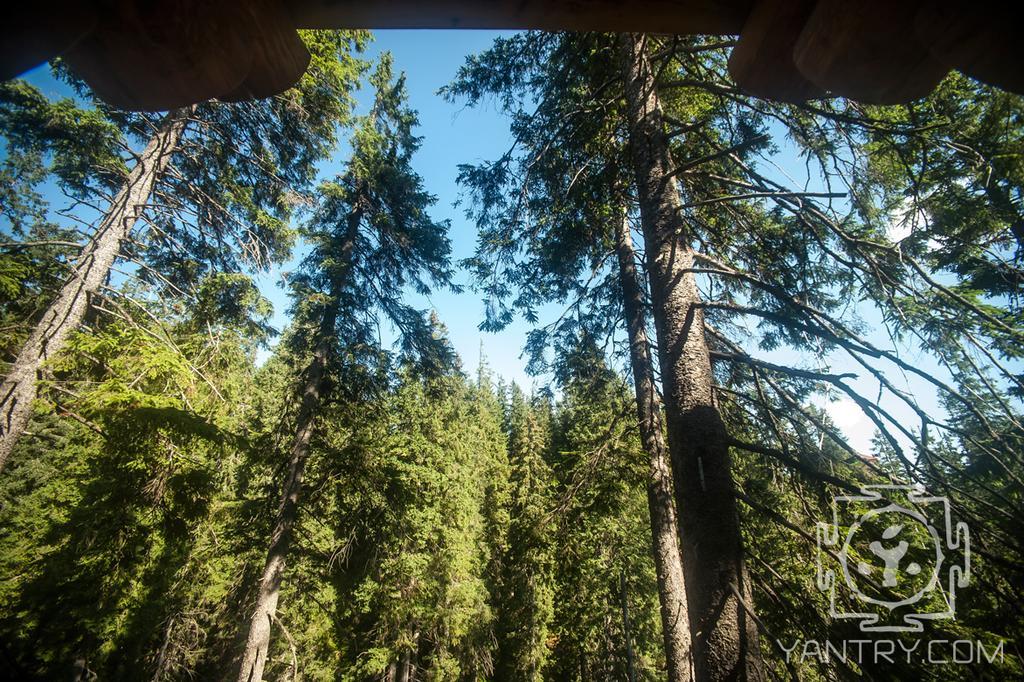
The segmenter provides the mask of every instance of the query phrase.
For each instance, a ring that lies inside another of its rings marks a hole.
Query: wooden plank
[[[884,104],[902,103],[928,95],[948,71],[948,67],[933,59],[926,45],[917,39],[914,26],[918,3],[905,0],[819,0],[794,47],[794,57],[797,68],[811,82],[834,95],[846,96],[869,103]]]
[[[166,110],[192,103],[201,102],[239,87],[250,71],[252,57],[248,47],[234,28],[237,13],[230,4],[214,0],[151,0],[147,2],[117,0],[101,10],[96,28],[65,55],[69,65],[86,80],[99,97],[116,107],[134,110]]]
[[[409,0],[297,0],[289,5],[296,25],[301,28],[441,28],[520,29],[671,33],[738,34],[754,0],[646,0],[642,2],[618,0]]]
[[[251,52],[252,62],[249,72],[240,86],[217,96],[221,101],[241,101],[268,97],[284,91],[296,83],[305,71],[310,61],[310,54],[294,28],[289,17],[278,0],[254,0],[245,7],[239,7],[239,33]]]
[[[60,54],[75,44],[89,33],[96,24],[97,17],[92,4],[72,0],[60,0],[56,2],[24,2],[14,3],[4,8],[3,22],[0,26],[0,81],[10,79]]]
[[[915,23],[918,38],[927,45],[932,56],[950,68],[955,68],[976,79],[1020,93],[1024,93],[1024,60],[1022,56],[1021,29],[1024,24],[1021,5],[1010,2],[981,3],[984,7],[969,7],[956,0],[925,1],[918,10]]]
[[[871,103],[902,103],[928,94],[951,67],[998,86],[1024,93],[1024,69],[1018,44],[1018,4],[959,0],[532,0],[160,0],[41,0],[17,3],[5,9],[6,22],[0,25],[0,77],[8,78],[64,51],[70,65],[109,103],[127,109],[154,110],[173,108],[215,97],[237,100],[268,96],[286,89],[300,77],[309,56],[294,30],[296,26],[314,28],[466,28],[625,31],[672,34],[742,34],[730,60],[730,72],[743,89],[755,95],[792,102],[823,96],[845,96]]]
[[[805,78],[794,63],[793,48],[815,6],[815,0],[758,0],[745,23],[737,46],[733,49],[728,64],[730,74],[742,89],[753,95],[786,102],[800,102],[824,96],[824,91]]]

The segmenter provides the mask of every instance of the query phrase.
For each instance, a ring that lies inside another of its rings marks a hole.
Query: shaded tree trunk
[[[649,459],[647,492],[664,643],[669,682],[683,682],[692,679],[691,638],[681,557],[668,451],[664,438],[660,400],[657,394],[646,326],[643,291],[636,267],[634,249],[625,213],[617,229],[617,251],[620,273],[620,285],[628,335],[641,441]]]
[[[265,565],[260,581],[255,608],[251,619],[238,677],[239,682],[258,682],[262,680],[270,639],[272,622],[275,618],[286,559],[298,514],[305,465],[308,458],[314,425],[319,411],[326,374],[326,367],[331,344],[329,339],[320,339],[306,372],[296,430],[289,463],[288,478],[285,483]],[[324,328],[329,318],[333,329],[334,315],[327,313],[324,318]]]
[[[31,418],[32,404],[37,395],[37,378],[43,364],[62,350],[69,334],[78,328],[87,313],[90,296],[94,295],[106,281],[124,240],[128,237],[149,201],[154,187],[176,149],[194,107],[173,111],[165,118],[156,134],[151,138],[93,236],[81,252],[71,274],[30,334],[0,386],[0,470],[2,470],[15,444]]]
[[[692,270],[694,256],[682,214],[682,201],[670,173],[674,169],[660,103],[642,34],[621,34],[620,57],[625,85],[630,148],[642,221],[666,407],[669,447],[673,472],[696,678],[700,680],[731,680],[762,679],[756,624],[748,617],[734,589],[750,603],[750,588],[744,563],[737,505],[732,478],[726,430],[713,395],[713,380],[697,286]]]
[[[416,663],[415,658],[415,649],[407,649],[401,655],[398,667],[398,671],[397,682],[413,682],[415,678]]]
[[[254,611],[250,619],[237,682],[261,682],[266,662],[287,556],[298,517],[305,465],[308,459],[315,424],[328,383],[327,370],[332,351],[337,342],[336,322],[344,272],[333,283],[331,293],[318,328],[313,354],[304,372],[294,438],[290,454],[289,466],[263,572],[261,576]],[[354,210],[348,217],[347,233],[339,254],[339,262],[351,264],[361,214]]]
[[[636,673],[635,658],[632,643],[632,630],[629,613],[627,585],[625,573],[620,573],[620,595],[623,624],[624,641],[626,649],[628,682],[636,682]]]

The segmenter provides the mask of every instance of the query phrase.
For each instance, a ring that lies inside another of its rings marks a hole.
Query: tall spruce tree
[[[496,477],[508,472],[492,465],[505,454],[497,403],[484,385],[473,390],[452,366],[441,375],[419,373],[413,364],[399,368],[397,384],[384,401],[386,409],[374,434],[344,468],[345,510],[340,519],[349,549],[337,571],[340,638],[345,642],[341,660],[343,679],[383,678],[391,681],[421,679],[479,679],[493,674],[493,635],[495,606],[488,589],[487,568],[498,545],[490,534],[489,491],[506,481]]]
[[[402,289],[408,285],[420,292],[429,292],[429,281],[447,284],[450,278],[446,226],[431,220],[426,210],[434,199],[422,189],[422,179],[412,170],[409,162],[419,143],[413,132],[417,116],[407,107],[404,77],[393,78],[391,57],[384,54],[369,81],[376,92],[371,112],[358,122],[352,141],[352,154],[342,175],[320,187],[322,199],[305,232],[313,247],[293,281],[295,330],[292,340],[297,355],[305,357],[295,390],[296,411],[278,512],[252,612],[248,620],[238,677],[240,682],[262,679],[288,553],[299,513],[305,467],[311,453],[323,404],[344,378],[342,370],[349,359],[373,351],[376,315],[383,314],[399,331],[404,348],[431,363],[442,367],[447,353],[421,313],[401,302]]]
[[[533,320],[539,303],[558,299],[572,304],[558,324],[533,334],[530,347],[541,350],[559,328],[603,328],[582,310],[607,297],[609,238],[592,238],[587,260],[574,257],[581,234],[615,222],[576,207],[592,206],[617,171],[627,168],[643,230],[641,243],[655,324],[683,546],[697,677],[711,679],[760,674],[751,584],[742,560],[740,511],[747,526],[804,533],[756,496],[766,469],[748,467],[764,458],[831,491],[893,475],[860,454],[811,402],[839,395],[854,403],[878,429],[901,482],[919,482],[955,500],[956,510],[990,539],[985,560],[1015,565],[1001,550],[1012,545],[1014,517],[1005,485],[1017,485],[1016,458],[1001,456],[987,445],[1002,480],[971,491],[963,463],[936,448],[936,433],[948,444],[963,434],[954,420],[915,399],[897,375],[905,373],[980,418],[978,400],[997,406],[1013,422],[1015,409],[1006,396],[1020,387],[1016,371],[1017,263],[1016,223],[1018,98],[952,76],[930,98],[910,107],[868,107],[845,101],[784,105],[748,98],[728,80],[725,47],[702,39],[538,34],[499,40],[491,51],[470,59],[449,92],[476,101],[493,94],[511,115],[516,146],[494,163],[464,168],[461,179],[474,190],[473,216],[483,228],[475,267],[488,299],[488,323],[504,325],[518,308]],[[807,185],[780,180],[761,160],[777,150],[768,132],[807,162]],[[829,372],[836,359],[858,368],[884,399],[865,394],[852,373]],[[805,362],[769,362],[758,353],[784,347]],[[758,566],[759,598],[773,599],[770,567]],[[907,348],[928,349],[928,360],[909,362]],[[870,331],[858,314],[879,320],[880,335]],[[901,409],[921,420],[921,429],[908,426]],[[808,618],[807,610],[796,609],[787,622]],[[833,460],[854,458],[852,469]]]
[[[681,196],[671,180],[679,171],[672,154],[647,41],[643,35],[623,34],[618,37],[626,106],[626,124],[645,245],[665,399],[669,445],[671,450],[691,627],[694,634],[694,660],[697,679],[760,679],[758,628],[743,606],[752,602],[752,592],[745,567],[726,431],[715,397],[711,361],[704,330],[701,300],[694,273],[694,240],[685,221]]]
[[[209,534],[217,532],[216,510],[223,502],[235,459],[248,448],[243,430],[250,419],[247,396],[252,392],[252,357],[259,334],[246,317],[210,316],[210,307],[194,308],[174,317],[155,305],[129,322],[114,318],[72,336],[45,389],[55,397],[33,423],[33,437],[22,441],[1,491],[4,532],[0,536],[0,571],[6,577],[1,595],[5,669],[13,676],[48,678],[68,677],[77,661],[101,677],[148,678],[186,669],[207,651],[206,633],[220,625],[210,622],[194,593],[206,585],[197,577],[209,571]],[[269,303],[254,290],[236,290],[235,310],[245,308],[258,321],[269,313]]]
[[[337,126],[347,120],[351,106],[351,92],[362,66],[350,54],[365,42],[365,34],[315,31],[303,34],[313,56],[311,67],[294,89],[265,101],[238,103],[210,102],[171,112],[162,118],[100,109],[82,113],[67,101],[49,103],[35,88],[25,85],[6,86],[2,111],[7,147],[16,152],[35,150],[56,154],[56,176],[78,201],[105,205],[102,218],[83,244],[59,290],[53,294],[8,368],[0,393],[0,469],[31,416],[38,375],[47,359],[58,355],[72,332],[83,322],[91,300],[101,295],[116,261],[123,259],[136,264],[143,279],[167,287],[171,292],[194,291],[198,278],[212,269],[233,271],[245,266],[261,268],[286,257],[291,236],[286,219],[314,176],[316,164],[333,148]],[[118,155],[117,145],[130,145],[110,129],[145,141],[129,171]],[[81,160],[90,156],[104,163],[84,169]],[[79,83],[72,81],[86,97],[90,96]],[[89,182],[89,175],[99,175],[99,182]],[[140,220],[145,223],[145,230],[135,230]],[[76,130],[88,133],[76,139]]]
[[[614,64],[590,36],[558,38],[538,34],[499,42],[494,49],[466,66],[448,90],[449,96],[466,95],[472,103],[493,92],[513,114],[519,154],[510,153],[495,163],[461,167],[460,180],[474,192],[471,214],[481,230],[476,255],[467,262],[488,302],[486,327],[494,329],[507,324],[517,309],[536,322],[536,309],[547,301],[567,305],[566,313],[554,324],[532,331],[527,347],[535,370],[544,366],[543,355],[552,343],[572,348],[581,329],[594,336],[614,336],[624,310],[638,416],[649,461],[648,498],[662,609],[662,627],[670,680],[691,678],[691,641],[670,471],[647,333],[644,281],[638,277],[629,233],[622,234],[628,197],[621,126],[615,114],[622,108],[604,93],[615,77]],[[548,89],[549,98],[531,114],[517,110],[513,95],[530,84]],[[595,96],[601,99],[604,115],[586,117]],[[590,59],[580,69],[564,68],[564,64]],[[619,268],[608,266],[617,256]]]
[[[553,605],[553,550],[548,525],[548,515],[551,508],[553,480],[548,460],[551,436],[547,401],[526,396],[514,383],[510,389],[505,416],[505,426],[508,437],[509,487],[509,517],[505,554],[501,559],[501,571],[497,581],[497,609],[495,679],[543,680],[550,653],[548,638]]]
[[[626,326],[640,434],[649,463],[647,486],[655,562],[657,567],[665,649],[669,656],[668,669],[670,679],[689,679],[692,675],[691,642],[685,595],[685,581],[680,553],[675,505],[673,501],[673,482],[663,423],[661,400],[656,384],[648,331],[648,322],[645,307],[645,289],[638,273],[630,228],[624,211],[616,235],[616,247],[623,312]]]
[[[549,676],[558,679],[665,679],[667,662],[660,633],[658,581],[649,542],[651,525],[644,484],[649,474],[648,462],[635,426],[635,400],[624,381],[605,362],[604,355],[592,337],[584,334],[575,345],[567,346],[556,362],[556,376],[562,397],[557,406],[552,462],[556,480],[556,503],[552,516],[557,546],[565,548],[555,556],[555,613],[552,626],[555,642]]]

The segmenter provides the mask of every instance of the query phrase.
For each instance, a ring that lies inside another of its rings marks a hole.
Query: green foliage
[[[143,255],[153,267],[179,286],[206,274],[249,267],[261,268],[287,260],[297,232],[290,222],[296,213],[308,208],[319,165],[336,149],[339,130],[351,123],[354,92],[368,64],[357,56],[368,40],[366,32],[305,31],[301,34],[312,56],[310,67],[293,89],[266,100],[235,103],[207,102],[196,107],[174,160],[176,172],[163,178],[157,190],[162,200],[145,232]],[[153,123],[149,116],[109,112],[128,134],[145,139]]]
[[[186,133],[125,256],[126,274],[114,277],[65,351],[46,365],[34,420],[0,480],[0,655],[5,675],[21,679],[66,679],[78,660],[103,679],[218,679],[229,676],[277,510],[286,448],[296,417],[295,387],[315,347],[327,341],[330,359],[267,667],[268,679],[394,680],[407,665],[419,680],[626,680],[631,657],[639,680],[663,679],[665,667],[645,489],[648,466],[637,436],[632,395],[614,364],[621,351],[619,286],[611,258],[617,221],[633,217],[614,36],[520,33],[469,59],[445,94],[477,104],[492,96],[510,117],[515,146],[494,162],[459,167],[479,234],[476,254],[464,263],[488,303],[484,329],[501,329],[519,313],[534,323],[545,305],[562,304],[567,313],[527,339],[532,370],[551,370],[555,382],[530,394],[493,380],[484,366],[474,382],[463,376],[441,320],[407,304],[403,294],[455,286],[446,224],[429,215],[434,200],[412,167],[418,121],[388,54],[371,73],[358,55],[369,38],[364,32],[303,31],[312,66],[294,89],[260,103],[204,103],[193,111]],[[975,539],[971,587],[958,594],[958,620],[931,624],[928,636],[1019,645],[1024,486],[1021,397],[1022,100],[952,74],[932,96],[904,107],[866,107],[843,101],[794,106],[749,100],[725,76],[726,53],[701,38],[661,39],[652,51],[675,160],[699,162],[675,178],[698,264],[720,406],[733,443],[745,546],[767,652],[778,641],[858,639],[856,624],[829,621],[827,598],[816,586],[814,524],[830,518],[833,495],[875,482],[922,482],[949,497]],[[81,238],[42,198],[48,184],[93,204],[118,187],[131,163],[125,148],[149,136],[157,118],[82,105],[90,96],[54,102],[23,82],[0,85],[0,210],[7,241],[0,248],[0,353],[8,361],[65,277]],[[293,320],[270,359],[258,366],[255,352],[271,338],[270,308],[247,272],[287,258],[298,235],[311,247],[291,285]],[[800,678],[876,677],[959,679],[975,670],[810,661],[793,665]],[[849,196],[830,205],[772,180],[762,163],[790,143],[824,187],[844,187]],[[853,449],[815,399],[839,391],[861,406],[879,429],[871,456]],[[344,129],[351,128],[351,156],[339,175],[312,188]],[[827,366],[842,352],[878,384],[878,399]],[[912,375],[937,395],[944,414],[924,409],[891,378]],[[352,93],[365,74],[375,94],[368,114],[354,118]],[[928,351],[931,365],[911,363],[899,349],[907,340]],[[399,332],[397,353],[378,345],[381,322]],[[992,675],[1020,677],[1020,662],[1010,655]],[[777,350],[801,358],[794,368],[764,358]],[[777,649],[767,663],[779,675],[788,672]],[[918,423],[887,412],[896,399]]]
[[[4,162],[5,171],[20,179],[27,165],[48,164],[48,171],[55,175],[62,188],[73,196],[86,199],[98,189],[111,190],[128,171],[120,155],[121,137],[117,127],[101,110],[81,108],[72,98],[51,102],[35,87],[23,81],[10,81],[0,85],[0,128],[4,131],[6,158]]]
[[[517,386],[513,384],[504,416],[508,440],[509,483],[509,523],[505,538],[507,545],[496,580],[497,615],[495,677],[501,679],[541,680],[550,654],[549,628],[553,610],[553,547],[548,525],[548,515],[552,506],[553,479],[546,457],[550,449],[550,425],[547,419],[549,406],[542,400],[528,400]]]
[[[55,292],[64,283],[71,253],[76,250],[77,233],[45,222],[38,222],[20,235],[25,241],[7,243],[0,247],[0,326],[4,331],[0,347],[0,356],[5,361],[13,360],[32,326],[38,321]],[[4,218],[11,217],[4,211]]]
[[[665,657],[662,644],[656,574],[651,551],[651,526],[646,498],[647,462],[636,429],[634,396],[621,377],[608,367],[592,339],[584,337],[567,352],[559,376],[563,397],[556,412],[553,460],[559,500],[554,545],[562,549],[556,555],[553,636],[555,640],[550,678],[569,680],[628,679],[628,647],[632,650],[639,679],[664,679]],[[630,630],[626,631],[623,610],[624,602],[629,615]]]
[[[269,301],[261,295],[258,289],[249,277],[239,273],[217,273],[204,279],[197,292],[195,307],[192,312],[192,322],[198,328],[212,329],[221,326],[239,330],[244,337],[255,340],[262,340],[275,333],[267,322],[273,310]]]
[[[990,555],[976,562],[999,613],[1017,603],[1007,586],[1019,579],[1020,407],[1020,316],[1021,98],[952,74],[933,95],[903,107],[869,107],[842,99],[787,106],[746,97],[728,78],[727,52],[703,37],[646,37],[647,55],[657,86],[665,135],[678,168],[670,169],[685,227],[680,247],[692,249],[719,401],[736,452],[735,478],[744,506],[744,528],[759,609],[774,636],[850,635],[841,625],[830,626],[810,566],[814,523],[826,517],[830,495],[867,483],[917,482],[954,500],[955,513],[981,535]],[[494,161],[461,166],[459,179],[469,192],[467,215],[479,228],[476,254],[465,262],[486,302],[485,329],[502,329],[518,314],[535,324],[540,306],[557,302],[565,309],[554,323],[531,332],[526,345],[533,369],[563,372],[575,362],[569,350],[583,334],[614,348],[619,314],[614,268],[608,266],[616,223],[634,213],[622,107],[625,90],[614,60],[619,36],[530,33],[496,41],[490,50],[469,58],[445,93],[475,106],[492,97],[511,118],[512,146]],[[879,461],[859,454],[814,403],[837,394],[852,400],[879,430]],[[992,625],[974,620],[946,631],[991,636]],[[1016,641],[1019,617],[1001,619],[1000,639]],[[794,157],[806,163],[806,182],[783,177]],[[825,665],[806,674],[843,675],[842,666]],[[767,660],[781,674],[787,674],[777,648]],[[856,370],[835,375],[829,367],[838,362]],[[940,407],[926,404],[936,393]]]
[[[192,540],[211,530],[211,514],[230,474],[228,453],[237,452],[245,439],[233,431],[244,409],[251,358],[229,339],[190,334],[182,324],[182,336],[160,339],[152,329],[114,325],[100,332],[77,335],[71,353],[54,368],[52,409],[36,417],[40,434],[21,443],[9,476],[4,476],[2,563],[5,579],[3,638],[10,643],[11,664],[28,676],[64,676],[77,657],[115,677],[134,678],[151,674],[164,636],[183,615],[198,588],[188,575],[196,548]],[[191,361],[203,363],[205,381],[198,378]]]
[[[0,350],[5,361],[13,358],[31,327],[46,308],[54,291],[63,283],[71,256],[77,252],[80,235],[72,226],[54,224],[49,214],[51,207],[41,193],[51,181],[72,198],[87,200],[119,183],[126,170],[119,153],[120,136],[116,127],[98,111],[81,107],[70,99],[50,101],[37,88],[20,80],[0,84],[0,128],[3,132],[0,165],[0,233],[4,236],[0,249],[0,327],[5,331]]]
[[[482,676],[491,669],[491,632],[494,616],[484,574],[491,554],[487,532],[487,492],[492,485],[490,461],[503,452],[501,433],[493,429],[483,432],[475,416],[487,417],[486,389],[471,389],[459,375],[424,381],[404,371],[393,394],[385,400],[382,423],[374,427],[375,438],[350,457],[357,466],[346,470],[344,528],[349,535],[348,557],[339,568],[339,627],[349,671],[342,677],[361,680],[378,674],[392,662],[413,659],[427,680]]]
[[[429,293],[432,285],[452,286],[446,222],[436,222],[427,211],[436,199],[424,190],[422,179],[411,167],[411,159],[420,144],[412,129],[417,125],[416,113],[408,108],[403,74],[395,78],[390,55],[384,54],[370,78],[376,95],[370,113],[355,122],[351,145],[353,151],[341,175],[320,185],[321,198],[303,233],[311,248],[291,282],[296,332],[292,339],[295,348],[311,349],[319,338],[321,321],[333,318],[330,331],[345,342],[349,353],[373,352],[380,316],[399,332],[403,351],[443,371],[452,359],[446,344],[440,342],[425,314],[402,301],[405,286],[420,294]]]

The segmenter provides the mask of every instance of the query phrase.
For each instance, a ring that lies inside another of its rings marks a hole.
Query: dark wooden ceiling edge
[[[740,35],[739,46],[730,59],[730,69],[738,85],[751,95],[787,102],[826,97],[844,97],[878,103],[902,103],[927,95],[951,66],[990,85],[1024,93],[1024,69],[1016,69],[1016,34],[1006,17],[979,16],[958,0],[947,0],[937,26],[923,32],[920,18],[910,21],[906,5],[898,9],[879,0],[874,15],[899,14],[899,26],[878,26],[844,0],[648,0],[642,6],[613,0],[391,0],[376,2],[359,0],[250,0],[251,9],[274,10],[274,22],[296,42],[295,28],[460,29],[632,32],[656,34]],[[177,96],[173,79],[150,94],[151,84],[140,76],[145,69],[140,55],[124,62],[133,65],[120,70],[100,46],[92,45],[92,73],[98,93],[109,80],[110,98],[135,108],[149,109],[183,95],[190,67],[187,59],[176,69],[169,67],[167,48],[156,49],[151,76],[182,70]],[[280,87],[307,58],[283,35],[267,42],[267,51],[240,85],[223,93],[228,100],[263,95]],[[0,33],[11,38],[8,51],[0,50],[0,69],[26,69],[26,52],[40,63],[59,54],[60,42],[45,40],[56,27],[40,21],[38,6],[19,29],[17,11]],[[831,6],[830,13],[850,15],[822,26],[834,33],[807,56],[798,47],[807,38],[806,9],[796,10],[798,4],[813,5],[815,17]],[[65,53],[72,57],[88,50],[102,26]],[[930,0],[920,0],[920,16],[932,11]],[[135,71],[135,76],[120,84],[119,70]],[[210,93],[211,87],[196,88],[196,96]],[[137,85],[139,102],[131,103]],[[880,35],[856,36],[868,30]],[[13,77],[19,74],[3,72],[0,76]],[[288,64],[277,65],[284,55]]]
[[[620,0],[521,0],[436,0],[426,3],[421,0],[392,0],[382,3],[373,3],[362,0],[336,0],[329,5],[321,0],[300,0],[287,5],[296,28],[328,29],[341,27],[372,30],[401,29],[455,29],[631,32],[685,34],[738,35],[754,3],[753,0],[650,0],[639,9],[637,4]]]
[[[568,27],[560,22],[532,21],[513,21],[501,22],[469,21],[459,18],[450,18],[443,22],[430,22],[396,21],[384,23],[377,21],[351,21],[340,27],[330,22],[307,22],[297,26],[297,30],[310,29],[336,29],[340,28],[355,30],[448,30],[527,31],[532,30],[552,32],[639,33],[653,35],[702,35],[717,36],[738,35],[741,30],[731,25],[727,26],[721,24],[708,27],[696,28],[688,22],[681,22],[676,26],[670,19],[660,23],[655,30],[648,21],[606,22],[595,20],[580,22],[583,26]]]

